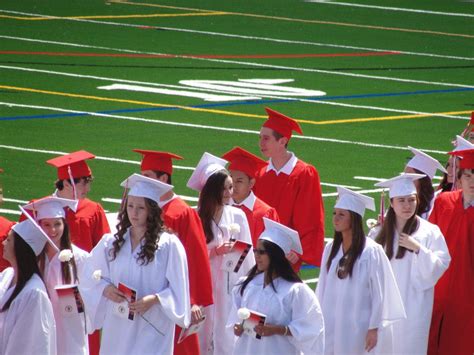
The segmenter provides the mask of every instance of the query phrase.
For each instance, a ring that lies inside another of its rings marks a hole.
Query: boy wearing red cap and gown
[[[9,262],[4,259],[3,256],[3,241],[6,239],[11,228],[14,224],[14,222],[10,221],[4,217],[0,216],[0,272],[10,266]],[[3,199],[3,192],[1,184],[0,186],[0,204],[2,203]],[[0,173],[4,173],[2,169],[0,169]]]
[[[173,231],[179,238],[185,249],[188,263],[192,317],[192,322],[196,322],[202,318],[201,308],[213,304],[211,277],[205,234],[199,217],[196,211],[189,206],[171,190],[161,197],[159,205],[162,210],[162,216],[165,226]],[[158,180],[171,185],[172,165],[172,159],[184,159],[179,156],[171,153],[136,149],[134,151],[143,154],[141,165],[141,175]],[[187,354],[192,355],[199,354],[199,345],[197,333],[190,335],[181,343],[177,343],[181,328],[176,326],[174,349],[174,354]]]
[[[434,303],[429,342],[428,354],[474,354],[474,215],[474,149],[450,152],[450,154],[461,157],[458,175],[462,189],[441,194],[436,200],[429,220],[439,226],[446,240],[452,260],[448,269],[440,279],[435,288]]]
[[[94,155],[86,151],[82,150],[54,158],[47,161],[47,163],[57,168],[57,180],[55,184],[57,189],[54,195],[60,198],[79,200],[76,212],[68,209],[66,212],[66,219],[69,229],[71,242],[85,251],[90,252],[101,239],[104,234],[110,233],[110,230],[103,207],[98,203],[90,200],[86,197],[90,189],[90,184],[92,181],[92,173],[85,160],[96,158]],[[100,346],[100,333],[97,331],[89,336],[89,351],[91,355],[98,355]],[[23,215],[20,220],[25,218]]]
[[[286,149],[293,131],[303,134],[301,128],[296,121],[276,111],[266,108],[269,117],[260,130],[260,139],[259,143],[262,154],[269,159],[268,167],[264,167],[257,173],[254,191],[256,195],[269,205],[275,208],[279,216],[281,223],[297,231],[300,237],[304,253],[300,256],[292,252],[287,256],[297,272],[303,261],[309,264],[320,266],[324,243],[324,210],[319,175],[315,167],[300,160],[291,152]]]
[[[249,152],[239,147],[236,147],[223,155],[222,157],[230,162],[229,169],[233,182],[233,192],[232,196],[233,202],[233,206],[237,207],[243,210],[246,215],[249,225],[253,246],[256,247],[258,238],[265,228],[263,220],[264,217],[278,222],[279,218],[275,209],[264,202],[253,193],[252,189],[255,184],[255,177],[257,172],[262,168],[268,166],[266,162]]]

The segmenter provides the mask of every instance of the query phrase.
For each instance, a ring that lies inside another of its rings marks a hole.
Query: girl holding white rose
[[[89,254],[71,243],[68,226],[66,221],[65,207],[75,211],[78,201],[54,197],[45,197],[24,206],[38,223],[55,245],[47,244],[38,257],[39,268],[42,274],[53,306],[53,310],[56,323],[57,339],[57,354],[89,354],[88,341],[86,330],[86,318],[84,309],[77,287],[84,264]],[[77,296],[79,306],[71,307],[70,301],[63,302],[63,299],[67,298],[74,303]]]
[[[220,354],[231,353],[234,345],[234,337],[232,329],[226,328],[226,323],[232,304],[232,289],[240,277],[246,275],[255,263],[252,249],[244,259],[238,272],[224,270],[230,259],[229,254],[237,240],[249,243],[251,248],[252,242],[248,223],[245,214],[242,210],[228,205],[232,195],[232,180],[225,168],[227,161],[205,152],[188,182],[187,186],[199,192],[198,213],[201,219],[206,237],[211,269],[214,304],[204,309],[206,320],[199,332],[199,339],[201,354]]]

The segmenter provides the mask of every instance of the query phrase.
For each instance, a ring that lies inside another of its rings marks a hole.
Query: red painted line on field
[[[263,55],[200,55],[184,54],[180,55],[164,54],[156,54],[110,53],[92,53],[70,52],[43,52],[21,51],[0,51],[0,55],[34,55],[57,56],[89,57],[118,57],[141,58],[165,58],[188,57],[195,58],[218,59],[259,59],[300,58],[323,57],[352,57],[398,55],[402,53],[394,51],[376,52],[339,53],[313,54],[285,54]]]

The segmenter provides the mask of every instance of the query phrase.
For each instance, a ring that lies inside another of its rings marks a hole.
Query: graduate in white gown
[[[265,229],[259,237],[255,251],[256,264],[250,271],[247,277],[243,278],[233,289],[233,308],[229,318],[228,326],[234,326],[234,333],[238,338],[234,350],[234,355],[253,354],[308,354],[315,355],[324,353],[324,324],[322,312],[317,298],[313,291],[304,283],[294,271],[285,256],[292,251],[302,254],[302,246],[297,232],[277,222],[264,218]],[[265,325],[258,325],[253,329],[262,338],[258,339],[253,335],[245,332],[238,314],[242,309],[261,313],[266,316]]]
[[[38,257],[40,270],[43,276],[53,308],[55,318],[57,335],[57,354],[89,354],[88,339],[86,331],[86,319],[84,309],[79,295],[76,295],[81,306],[77,307],[74,295],[83,267],[89,253],[72,244],[70,239],[66,216],[65,207],[75,212],[77,207],[78,201],[49,196],[35,201],[25,206],[26,210],[31,212],[35,219],[55,245],[55,247],[48,243]],[[61,262],[59,250],[72,251],[71,260]],[[69,298],[70,302],[60,301]],[[59,286],[59,291],[55,288]]]
[[[376,227],[370,231],[369,236],[383,246],[391,264],[404,304],[407,318],[393,324],[393,334],[394,338],[393,347],[395,354],[427,354],[428,337],[433,306],[434,292],[434,287],[441,276],[448,267],[451,260],[447,245],[439,227],[417,216],[416,212],[418,204],[417,192],[414,181],[425,176],[420,174],[403,174],[376,184],[376,186],[389,188],[390,206],[388,210],[382,227]]]
[[[198,334],[201,354],[214,354],[218,355],[231,353],[234,345],[234,335],[231,328],[225,327],[232,304],[232,290],[239,278],[247,274],[255,263],[252,248],[244,259],[238,272],[229,272],[222,269],[228,261],[228,254],[231,250],[234,241],[239,240],[252,244],[249,226],[244,212],[238,208],[227,205],[232,197],[232,180],[229,174],[225,169],[226,160],[217,157],[205,152],[189,180],[187,186],[199,192],[198,213],[201,219],[206,238],[211,270],[214,304],[204,309],[206,320]]]
[[[187,263],[185,251],[180,241],[175,235],[164,232],[158,204],[160,197],[173,186],[134,173],[121,185],[130,189],[123,203],[123,208],[119,215],[119,225],[117,234],[104,236],[100,242],[92,251],[81,280],[82,293],[86,308],[91,314],[94,329],[102,328],[101,354],[172,354],[175,324],[186,328],[190,322],[190,304]],[[122,285],[136,291],[136,295],[124,289]]]
[[[0,354],[7,355],[35,354],[56,355],[56,331],[52,306],[50,301],[37,264],[36,258],[43,249],[48,240],[47,236],[32,219],[28,218],[24,221],[13,226],[7,238],[3,242],[4,247],[3,256],[12,266],[0,273]]]
[[[320,276],[316,291],[323,312],[325,325],[325,354],[333,354],[394,353],[391,344],[391,323],[406,317],[401,297],[388,259],[382,247],[372,240],[365,237],[362,224],[362,218],[366,208],[375,209],[373,199],[341,187],[337,187],[339,196],[333,212],[334,240],[328,243],[324,250]],[[387,339],[380,345],[379,338]]]

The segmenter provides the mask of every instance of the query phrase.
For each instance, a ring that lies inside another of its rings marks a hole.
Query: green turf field
[[[90,163],[95,177],[90,198],[98,200],[121,197],[120,181],[138,169],[139,155],[130,151],[135,148],[171,151],[187,158],[177,164],[173,181],[179,195],[197,197],[185,184],[204,150],[219,155],[237,145],[258,154],[258,131],[265,117],[264,107],[268,106],[300,120],[305,136],[293,138],[289,148],[304,160],[315,165],[321,176],[326,212],[326,236],[332,236],[331,215],[337,183],[377,196],[373,179],[390,177],[400,172],[409,156],[408,145],[422,149],[444,163],[452,139],[463,130],[474,107],[474,3],[467,1],[384,1],[366,0],[362,2],[249,1],[183,0],[99,1],[8,1],[0,2],[0,167],[6,171],[1,177],[5,198],[0,214],[15,220],[18,201],[26,201],[52,192],[56,170],[43,163],[57,154],[85,149],[101,157]],[[116,211],[118,204],[102,201],[107,210]],[[304,272],[304,278],[314,278],[316,270]]]

